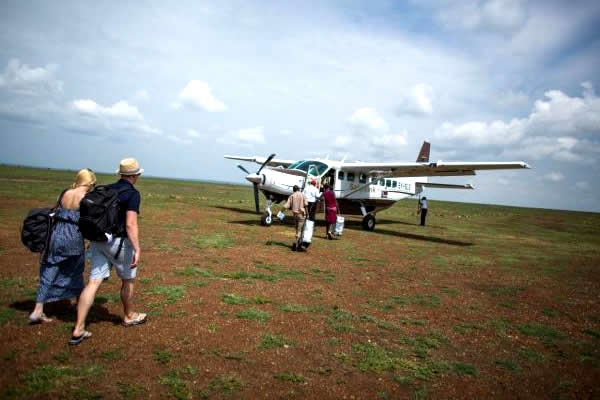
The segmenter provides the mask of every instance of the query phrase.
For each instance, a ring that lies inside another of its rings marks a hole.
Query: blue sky
[[[432,141],[432,160],[459,161],[526,161],[535,168],[527,171],[504,171],[436,181],[474,184],[476,191],[427,190],[427,195],[435,199],[595,211],[600,211],[599,165],[600,151],[600,74],[600,1],[530,1],[496,0],[466,1],[427,0],[423,1],[359,1],[281,2],[277,1],[161,2],[31,2],[3,1],[0,10],[0,162],[73,169],[88,167],[100,171],[113,171],[122,157],[136,156],[149,175],[242,182],[241,172],[223,154],[260,155],[275,153],[281,158],[340,157],[363,161],[392,160],[413,161],[423,140]]]

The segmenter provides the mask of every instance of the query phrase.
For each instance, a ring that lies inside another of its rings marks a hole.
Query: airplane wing
[[[255,156],[249,157],[238,156],[230,155],[225,155],[224,158],[243,161],[252,162],[262,165],[267,159],[266,157]],[[273,158],[267,165],[275,167],[280,166],[286,167],[294,163],[296,160],[286,160]]]
[[[416,186],[419,187],[439,188],[452,189],[474,189],[474,187],[470,184],[466,184],[462,185],[458,184],[445,184],[441,183],[423,182],[415,182]]]
[[[344,163],[340,168],[341,170],[361,172],[367,172],[371,175],[382,175],[387,178],[404,177],[437,176],[458,176],[475,175],[475,171],[480,170],[521,169],[527,169],[531,167],[526,163],[521,161],[507,162],[447,162],[439,161],[436,163],[424,163],[420,162],[398,163],[365,163],[361,162],[349,163]]]

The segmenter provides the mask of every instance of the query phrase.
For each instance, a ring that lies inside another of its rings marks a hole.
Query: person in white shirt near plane
[[[309,213],[308,217],[310,221],[315,221],[315,217],[317,205],[317,201],[319,200],[320,194],[319,190],[316,186],[317,182],[315,179],[312,179],[309,185],[306,186],[303,193],[308,203],[308,213]]]

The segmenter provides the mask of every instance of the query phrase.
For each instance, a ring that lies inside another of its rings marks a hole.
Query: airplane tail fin
[[[430,148],[430,143],[426,141],[424,141],[419,153],[418,158],[417,156],[416,162],[429,162]]]

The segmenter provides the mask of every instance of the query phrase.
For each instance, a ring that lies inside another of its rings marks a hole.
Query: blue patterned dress
[[[38,289],[36,301],[43,303],[78,297],[84,288],[83,274],[84,268],[84,256],[85,252],[83,238],[77,224],[80,216],[79,210],[72,210],[59,208],[56,212],[57,221],[55,223],[48,250],[47,256],[40,266],[40,283]]]

